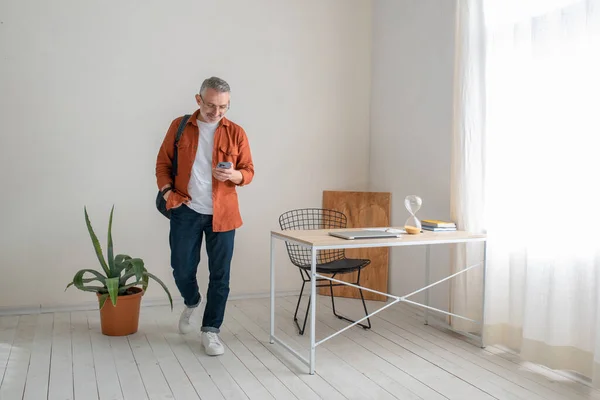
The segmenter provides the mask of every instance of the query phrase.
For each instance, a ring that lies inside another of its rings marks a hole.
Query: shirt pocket
[[[185,151],[185,150],[189,150],[192,145],[191,141],[182,139],[177,143],[176,147],[180,150]]]
[[[236,168],[237,164],[237,160],[239,155],[239,151],[237,147],[229,146],[220,146],[219,149],[219,157],[218,162],[224,161],[227,162],[227,161],[232,162],[234,168]]]

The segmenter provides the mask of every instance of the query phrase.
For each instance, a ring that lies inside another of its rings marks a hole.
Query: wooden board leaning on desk
[[[324,190],[322,201],[322,208],[336,210],[345,214],[347,218],[347,228],[358,228],[366,226],[387,226],[391,223],[390,219],[391,205],[391,192],[341,191],[332,191]],[[389,262],[389,248],[374,247],[349,249],[345,252],[346,258],[368,259],[372,262],[361,271],[361,285],[384,293],[388,292]],[[332,288],[334,296],[360,299],[360,295],[357,289],[347,286],[340,286]],[[363,291],[364,299],[369,300],[386,301],[387,297],[371,292]],[[347,274],[337,275],[336,278],[342,281],[356,283],[358,272]],[[330,288],[318,288],[318,293],[322,295],[330,295]]]

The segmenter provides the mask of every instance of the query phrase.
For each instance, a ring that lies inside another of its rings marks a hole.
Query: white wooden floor
[[[98,311],[0,317],[0,400],[27,399],[135,399],[320,399],[513,399],[532,400],[563,399],[600,399],[600,392],[545,368],[522,362],[515,356],[492,346],[483,350],[457,337],[425,325],[414,309],[404,306],[391,307],[372,319],[373,330],[367,331],[354,327],[317,348],[317,375],[311,376],[306,373],[306,367],[280,346],[268,344],[269,317],[269,299],[230,301],[221,335],[226,348],[225,356],[211,358],[203,354],[197,335],[182,336],[175,332],[179,309],[172,312],[166,307],[143,307],[139,332],[129,337],[108,338],[100,333]],[[296,298],[277,298],[277,335],[299,349],[307,344],[308,336],[297,336],[292,319]],[[321,338],[346,325],[332,315],[329,298],[319,298],[317,336]],[[356,300],[338,299],[339,310],[351,316],[360,316],[360,305]],[[379,308],[382,303],[369,303],[370,309]]]

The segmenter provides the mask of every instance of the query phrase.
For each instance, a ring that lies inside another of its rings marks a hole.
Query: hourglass
[[[420,220],[415,215],[421,207],[422,203],[422,199],[415,195],[410,195],[405,197],[404,203],[406,208],[410,214],[409,218],[405,221],[404,227],[405,231],[409,234],[419,234],[422,228]]]

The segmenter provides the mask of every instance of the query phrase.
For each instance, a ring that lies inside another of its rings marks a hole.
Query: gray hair
[[[204,80],[201,86],[199,93],[202,95],[205,93],[206,89],[210,88],[220,93],[226,92],[230,92],[230,87],[228,83],[222,79],[214,76]]]

